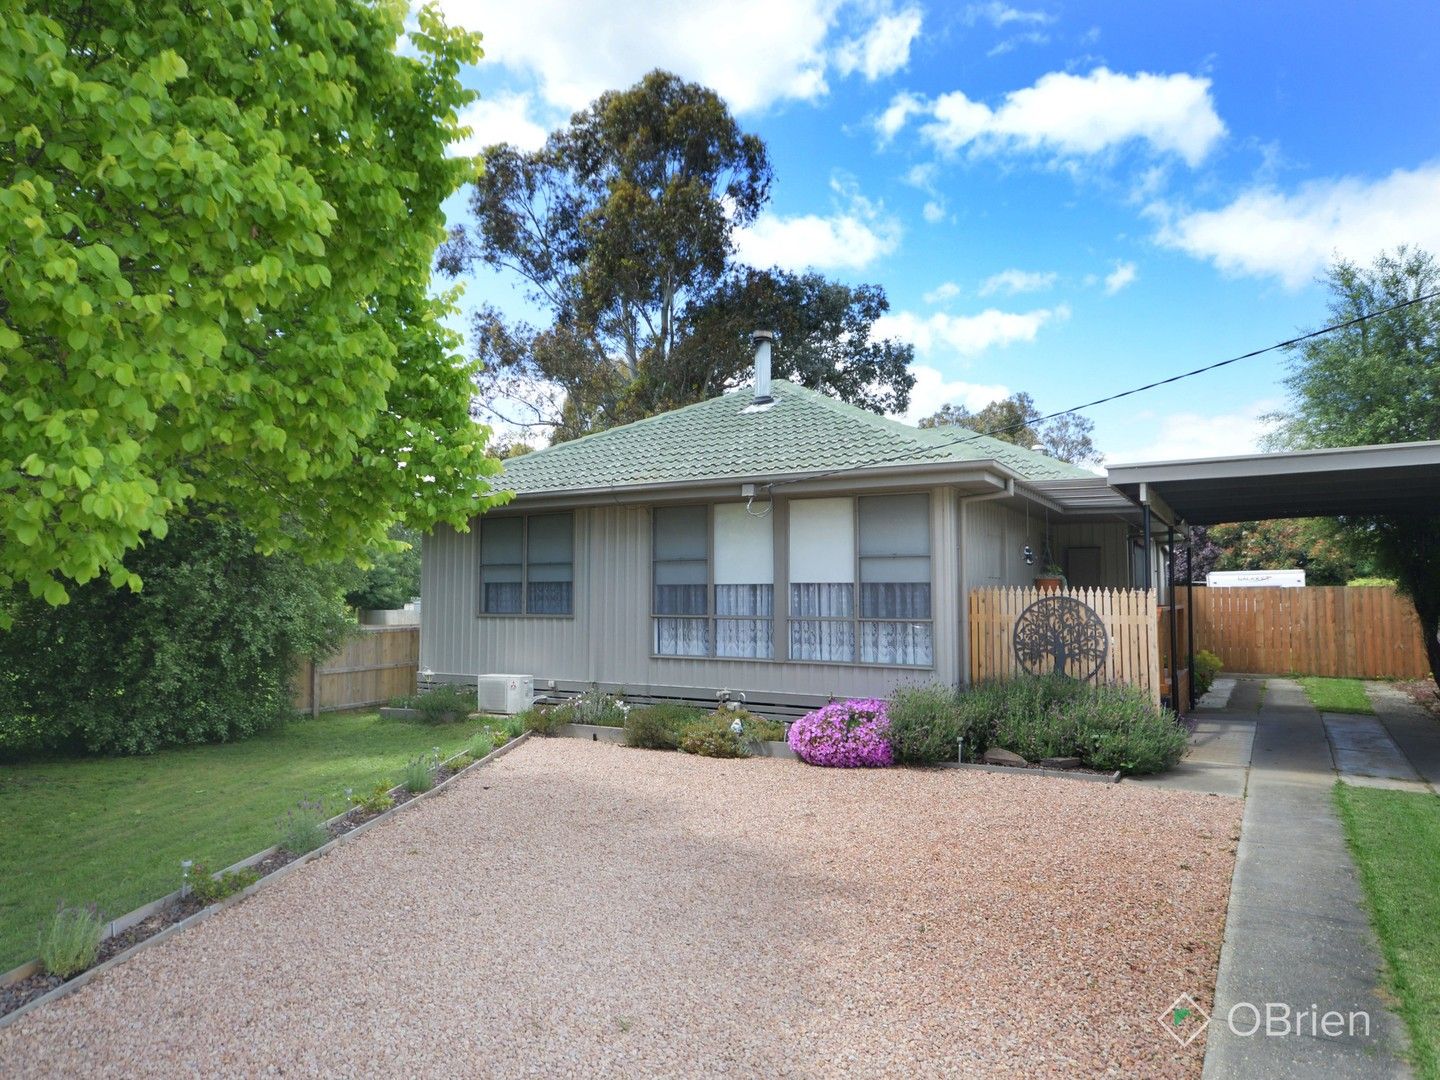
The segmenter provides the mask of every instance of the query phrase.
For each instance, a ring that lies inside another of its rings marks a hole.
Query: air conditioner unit
[[[529,708],[534,702],[534,677],[529,675],[499,674],[485,674],[478,677],[478,710],[484,713],[507,715],[515,715]]]

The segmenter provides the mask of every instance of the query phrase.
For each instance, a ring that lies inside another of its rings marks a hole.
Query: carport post
[[[1187,588],[1186,592],[1187,606],[1187,662],[1189,674],[1189,705],[1192,710],[1196,705],[1195,683],[1195,660],[1193,586],[1193,563],[1194,553],[1193,532],[1187,528]]]
[[[1174,537],[1175,533],[1173,525],[1167,525],[1168,570],[1166,594],[1167,605],[1169,610],[1170,638],[1169,656],[1170,660],[1171,707],[1179,716],[1182,706],[1179,698],[1178,675],[1178,622],[1176,616],[1174,580],[1175,572],[1175,556]]]
[[[1154,585],[1152,574],[1151,555],[1152,532],[1151,523],[1151,511],[1148,501],[1142,504],[1143,542],[1142,552],[1143,556],[1142,561],[1144,573],[1144,588],[1149,591]]]

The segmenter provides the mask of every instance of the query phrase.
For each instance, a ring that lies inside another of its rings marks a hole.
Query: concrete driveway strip
[[[1204,1076],[1216,1080],[1254,1077],[1269,1080],[1308,1080],[1315,1077],[1391,1078],[1411,1075],[1404,1057],[1407,1040],[1402,1022],[1387,1008],[1380,994],[1381,960],[1358,881],[1333,804],[1335,764],[1323,722],[1298,685],[1289,680],[1271,679],[1256,719],[1255,742],[1212,1021],[1209,1028]]]

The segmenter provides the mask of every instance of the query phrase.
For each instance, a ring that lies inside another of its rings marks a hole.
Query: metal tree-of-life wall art
[[[1103,621],[1095,610],[1080,600],[1063,596],[1048,596],[1035,601],[1022,611],[1014,627],[1013,644],[1015,655],[1022,669],[1031,675],[1070,674],[1066,669],[1075,666],[1075,676],[1083,682],[1094,678],[1104,664],[1109,648],[1108,634]]]

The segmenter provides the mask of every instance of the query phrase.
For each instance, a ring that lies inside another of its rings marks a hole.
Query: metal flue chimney
[[[772,401],[771,384],[771,356],[774,333],[766,330],[757,330],[752,333],[752,343],[755,347],[754,372],[754,404],[764,404]]]

